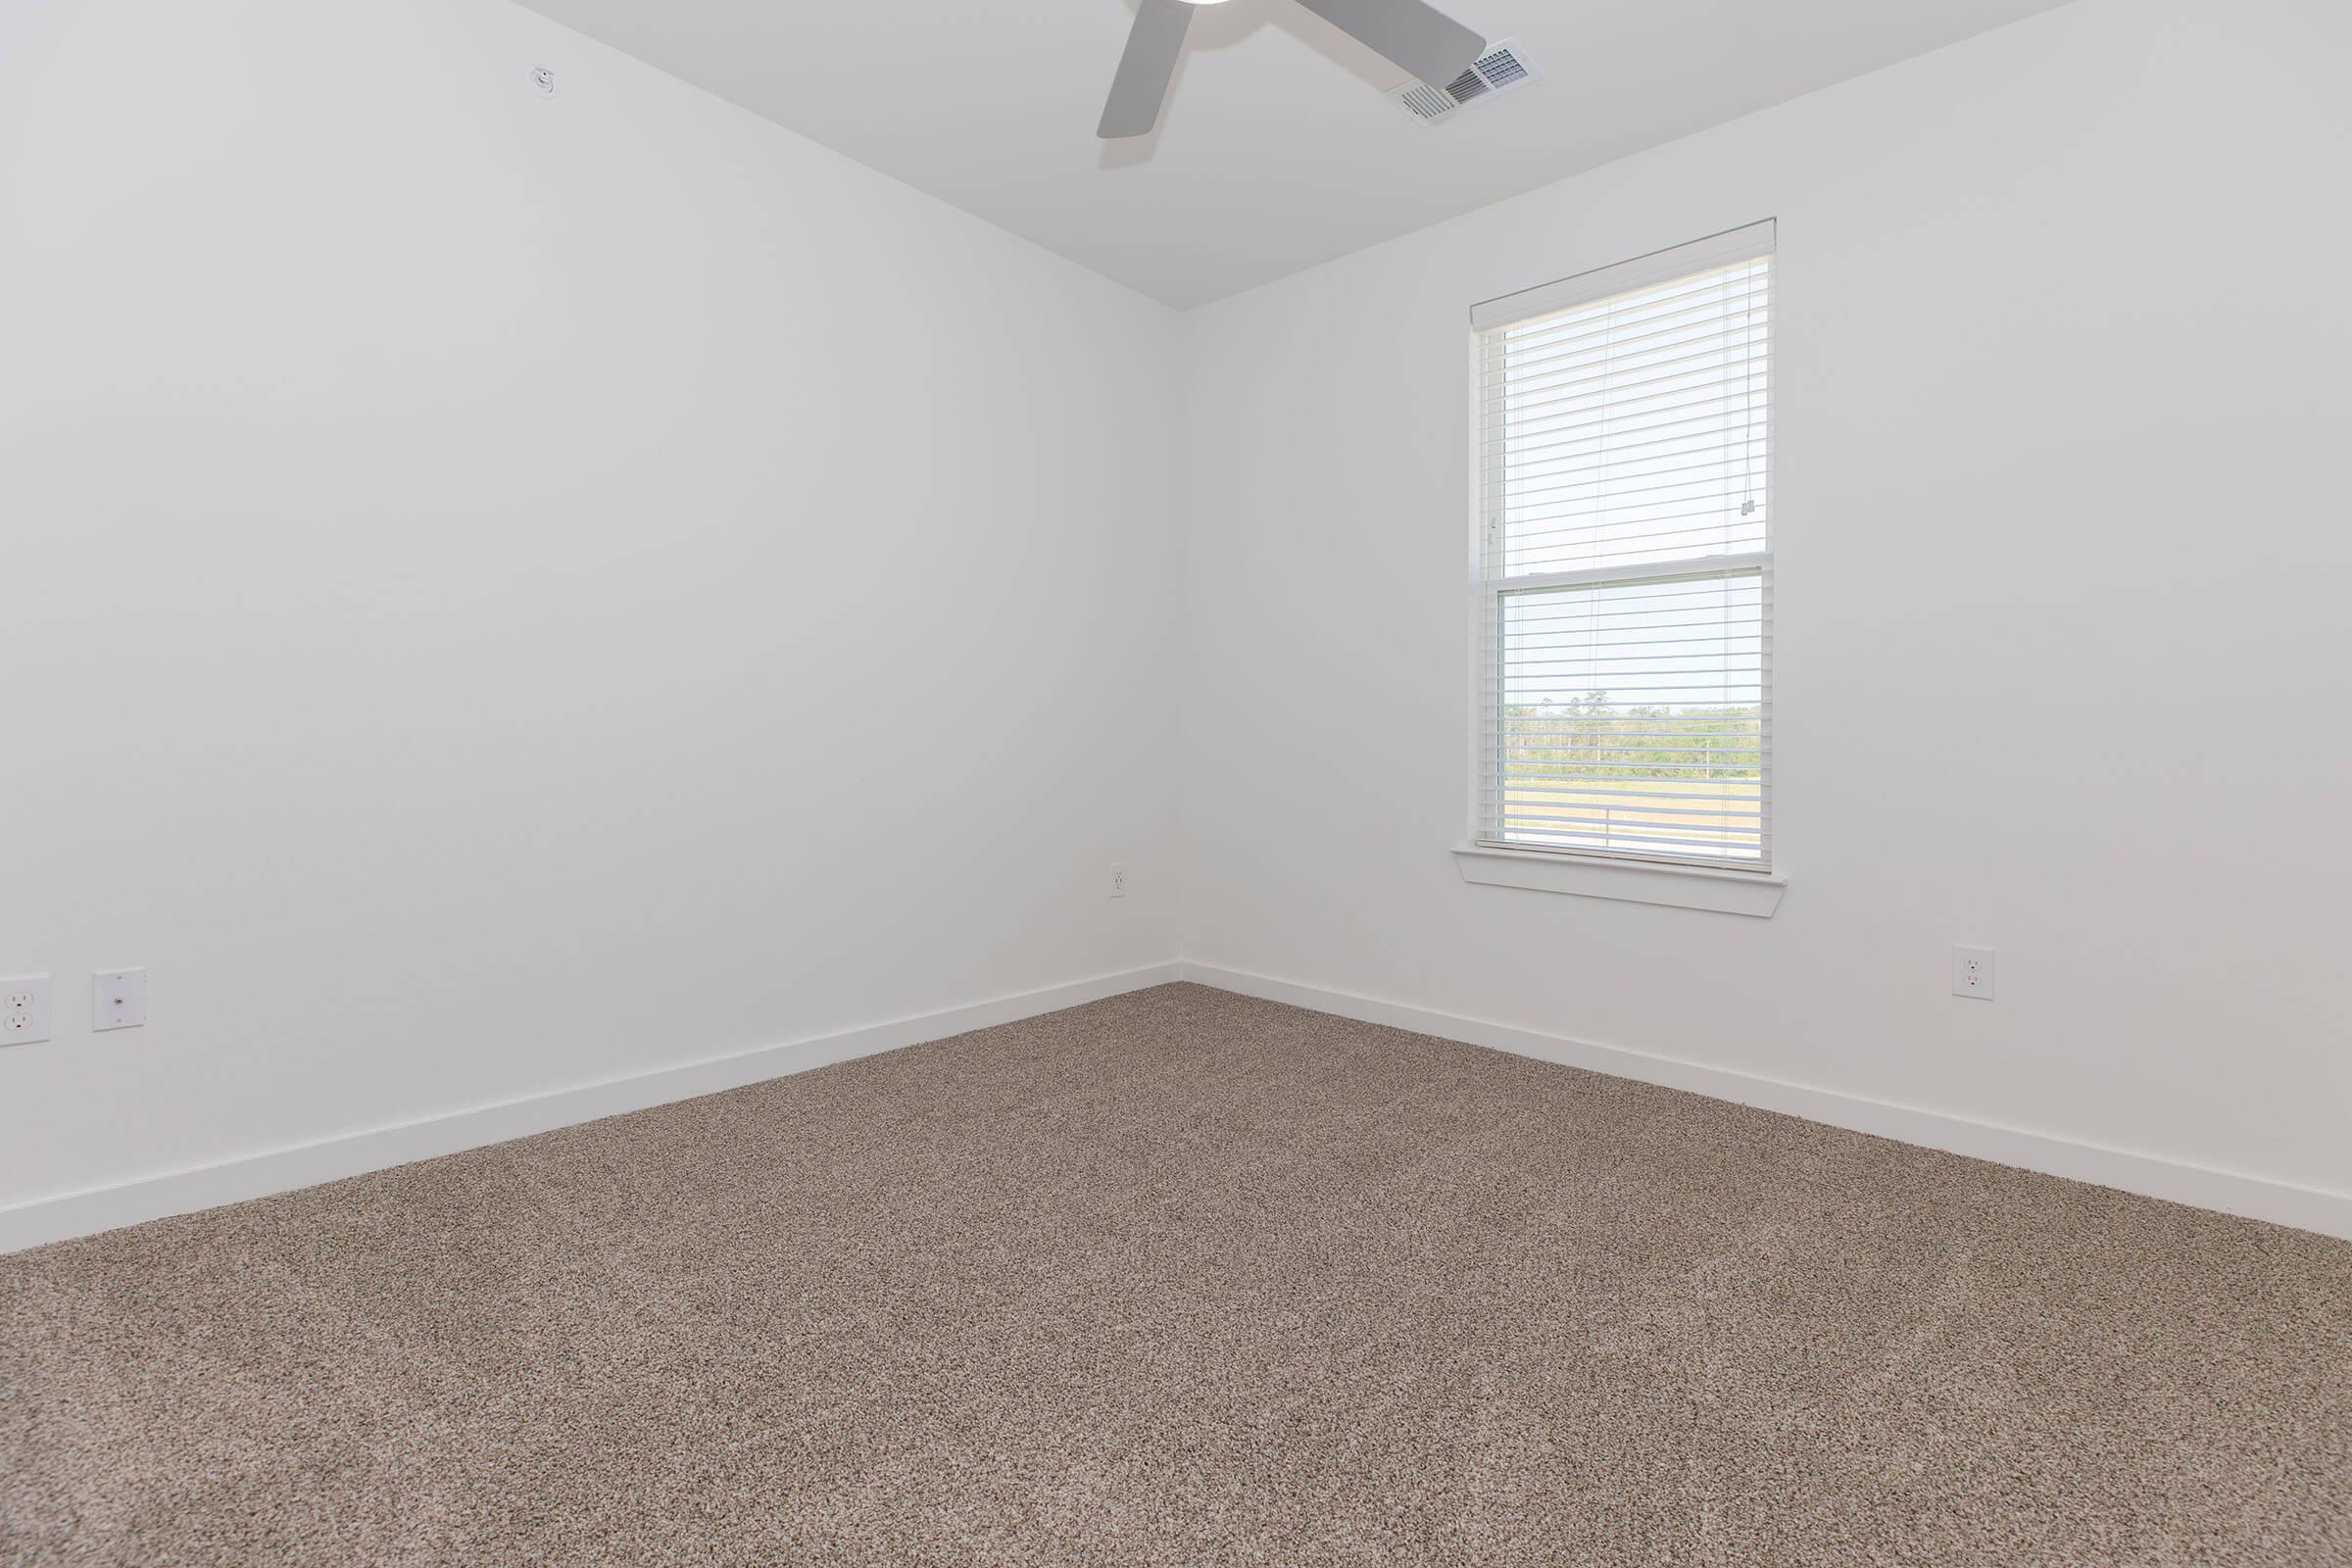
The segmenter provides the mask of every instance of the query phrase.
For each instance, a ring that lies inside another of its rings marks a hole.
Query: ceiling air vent
[[[1540,78],[1542,72],[1508,40],[1492,47],[1472,68],[1443,87],[1420,81],[1408,82],[1387,94],[1412,117],[1427,123],[1449,118],[1468,105]]]

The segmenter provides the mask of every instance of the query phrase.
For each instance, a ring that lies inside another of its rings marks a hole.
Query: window
[[[1771,518],[1769,475],[1770,289],[1775,227],[1770,221],[1481,306],[1473,313],[1477,365],[1479,666],[1474,838],[1481,845],[1764,872],[1771,870]]]

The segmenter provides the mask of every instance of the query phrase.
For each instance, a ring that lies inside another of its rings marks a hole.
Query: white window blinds
[[[1770,290],[1775,231],[1770,221],[1480,306],[1472,315],[1477,353],[1477,441],[1481,479],[1475,836],[1482,843],[1765,871],[1771,864]]]

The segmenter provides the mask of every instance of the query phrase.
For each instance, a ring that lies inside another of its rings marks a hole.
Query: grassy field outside
[[[1755,813],[1761,799],[1760,781],[1754,778],[1700,780],[1646,778],[1626,786],[1578,788],[1574,779],[1553,781],[1539,775],[1518,774],[1506,779],[1506,809],[1514,835],[1544,832],[1551,828],[1541,816],[1553,814],[1591,820],[1557,824],[1557,830],[1580,839],[1604,840],[1614,831],[1649,837],[1664,833],[1736,852],[1756,848],[1758,823]],[[1628,798],[1634,791],[1645,796],[1673,796],[1690,801],[1690,806]],[[1722,813],[1685,814],[1713,801],[1727,808]]]

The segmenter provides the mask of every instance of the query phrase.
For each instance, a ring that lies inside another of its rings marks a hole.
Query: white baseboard
[[[1171,961],[816,1037],[595,1082],[95,1188],[31,1200],[0,1209],[0,1252],[282,1192],[741,1086],[972,1030],[1007,1023],[1180,978],[1180,964]]]
[[[1185,979],[1219,989],[1694,1093],[1933,1149],[2352,1240],[2352,1195],[2227,1170],[1634,1051],[1592,1043],[1188,960],[1180,966]]]
[[[2352,1196],[1735,1071],[1193,961],[1171,961],[821,1036],[601,1081],[91,1189],[35,1199],[0,1209],[0,1252],[277,1193],[723,1090],[1040,1014],[1177,979],[1695,1093],[1917,1145],[2352,1240]]]

